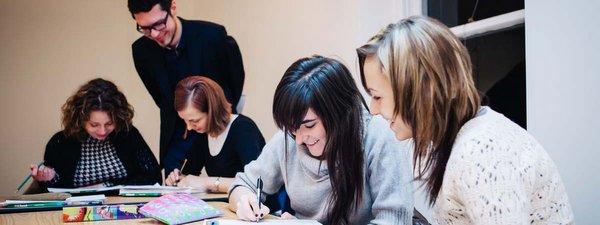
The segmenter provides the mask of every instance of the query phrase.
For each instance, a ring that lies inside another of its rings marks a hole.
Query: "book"
[[[139,203],[135,204],[127,204],[105,205],[89,206],[67,207],[63,207],[63,222],[75,222],[92,221],[111,220],[132,219],[147,218],[143,214],[139,213],[139,209],[145,204],[143,203]]]
[[[139,212],[146,216],[154,218],[166,224],[178,224],[190,222],[220,216],[224,214],[222,211],[189,194],[167,194],[169,195],[164,195],[149,202],[140,208]]]

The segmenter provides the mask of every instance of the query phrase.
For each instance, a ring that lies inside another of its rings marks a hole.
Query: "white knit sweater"
[[[434,217],[438,224],[573,224],[573,213],[562,181],[555,165],[544,149],[529,133],[507,118],[488,107],[482,107],[478,115],[463,126],[457,136],[446,169],[442,186],[434,208]]]

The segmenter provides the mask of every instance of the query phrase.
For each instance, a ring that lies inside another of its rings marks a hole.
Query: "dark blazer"
[[[224,27],[220,25],[203,21],[188,21],[180,18],[183,27],[182,38],[185,50],[182,54],[186,54],[190,64],[185,76],[196,75],[205,76],[215,81],[222,87],[225,94],[234,109],[240,99],[244,82],[244,73],[241,55],[238,45],[232,37],[228,36]],[[144,36],[132,43],[132,51],[135,67],[139,76],[156,104],[160,110],[160,158],[162,162],[174,132],[176,123],[183,123],[174,109],[174,84],[170,79],[176,75],[168,73],[167,62],[165,56],[167,51],[154,41]]]
[[[147,144],[139,132],[135,127],[131,127],[129,132],[123,131],[117,133],[113,132],[108,136],[117,151],[117,155],[123,164],[127,172],[127,177],[115,180],[110,180],[110,182],[116,185],[124,184],[127,185],[149,185],[157,183],[162,183],[162,179],[159,166],[157,161]],[[48,142],[44,156],[44,165],[54,168],[61,178],[57,183],[47,186],[52,187],[71,188],[75,187],[73,181],[77,165],[81,157],[81,142],[74,137],[67,137],[62,131],[55,134]]]

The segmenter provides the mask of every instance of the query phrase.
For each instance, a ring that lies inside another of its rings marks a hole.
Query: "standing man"
[[[204,21],[189,21],[176,16],[176,0],[128,0],[128,7],[131,14],[136,23],[136,29],[144,35],[132,44],[132,50],[135,67],[146,88],[159,108],[161,121],[160,130],[160,161],[165,170],[165,174],[169,174],[173,169],[181,167],[190,146],[198,134],[191,132],[184,136],[186,128],[185,124],[178,116],[174,108],[174,87],[179,81],[188,76],[195,75],[205,76],[215,81],[222,87],[227,99],[232,105],[233,113],[242,93],[244,81],[244,73],[241,54],[235,40],[227,34],[224,26]]]

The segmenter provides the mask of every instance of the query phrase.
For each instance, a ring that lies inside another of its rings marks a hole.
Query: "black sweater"
[[[237,172],[242,172],[245,165],[258,157],[265,143],[265,141],[260,131],[254,122],[249,118],[240,114],[232,123],[222,148],[217,156],[212,156],[209,151],[207,135],[200,135],[191,147],[187,157],[188,161],[182,173],[185,174],[199,175],[204,166],[208,176],[230,177],[235,177]]]
[[[116,185],[148,185],[156,183],[161,183],[162,179],[159,166],[156,159],[140,133],[135,127],[131,127],[129,131],[112,132],[109,137],[117,151],[117,155],[123,164],[127,172],[127,177],[108,181]],[[82,143],[74,137],[66,137],[62,131],[55,134],[49,141],[46,147],[44,158],[44,165],[53,168],[60,177],[57,183],[52,184],[42,183],[42,186],[47,187],[74,188],[74,184],[73,180],[78,162],[81,157],[81,151]]]

